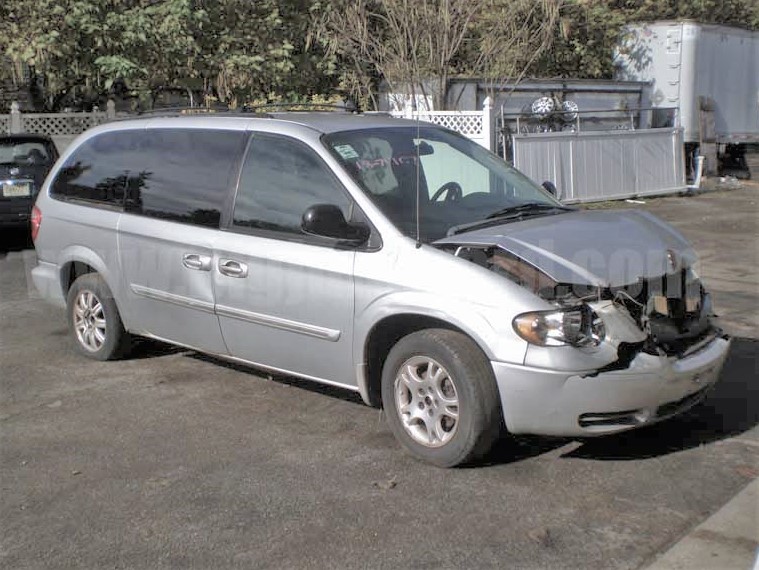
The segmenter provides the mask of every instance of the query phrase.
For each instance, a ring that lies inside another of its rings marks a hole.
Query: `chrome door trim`
[[[135,284],[130,284],[130,288],[133,293],[141,297],[166,302],[180,306],[193,309],[212,314],[214,314],[214,304],[212,303],[159,290]]]
[[[314,337],[333,342],[337,342],[341,335],[341,331],[277,317],[243,310],[221,305],[216,305],[216,311],[217,315],[227,317],[287,331]]]

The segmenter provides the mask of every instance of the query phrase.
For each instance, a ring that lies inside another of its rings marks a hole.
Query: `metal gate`
[[[678,193],[686,190],[683,138],[682,128],[663,128],[659,129],[604,131],[534,133],[513,135],[514,166],[536,182],[551,181],[556,185],[559,196],[566,203],[619,199],[658,194]]]

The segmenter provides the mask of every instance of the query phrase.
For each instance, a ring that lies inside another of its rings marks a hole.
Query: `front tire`
[[[116,359],[125,355],[131,345],[130,335],[124,329],[121,318],[111,292],[103,279],[97,273],[88,273],[76,279],[69,290],[67,298],[67,315],[68,325],[76,348],[79,353],[90,358],[103,361]]]
[[[388,423],[395,436],[412,455],[426,462],[442,467],[451,467],[473,461],[488,452],[499,435],[501,418],[497,387],[488,359],[474,342],[462,333],[444,329],[427,329],[412,333],[401,339],[390,351],[383,367],[382,380],[382,400]]]

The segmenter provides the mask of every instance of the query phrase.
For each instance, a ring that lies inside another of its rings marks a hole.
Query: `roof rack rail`
[[[304,111],[325,110],[342,111],[350,113],[360,113],[360,110],[352,102],[348,101],[348,103],[344,104],[316,103],[290,102],[270,103],[248,106],[243,106],[244,112],[255,112],[259,109],[263,109],[289,111]]]
[[[146,110],[141,110],[136,112],[136,116],[180,116],[203,115],[230,114],[236,114],[255,115],[263,117],[270,117],[270,115],[263,113],[251,112],[244,109],[232,109],[225,105],[219,105],[210,107],[186,106],[164,107]]]
[[[224,105],[210,107],[186,106],[162,107],[138,111],[137,114],[141,115],[164,114],[208,114],[218,112],[227,112],[230,110],[228,106]]]

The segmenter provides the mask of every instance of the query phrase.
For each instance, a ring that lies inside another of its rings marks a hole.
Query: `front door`
[[[338,249],[328,240],[304,234],[300,228],[301,217],[307,208],[316,204],[334,204],[340,207],[348,220],[353,211],[352,199],[313,149],[290,138],[266,134],[254,134],[247,153],[228,230],[221,233],[216,243],[214,277],[216,308],[225,342],[231,355],[271,368],[308,377],[328,383],[355,386],[355,375],[352,364],[352,347],[354,296],[353,266],[355,254],[352,250]]]

